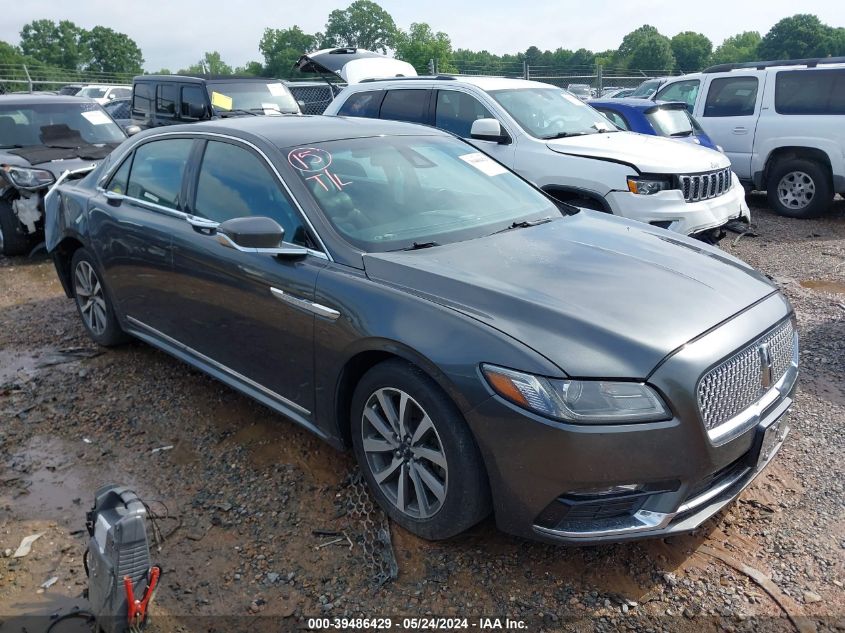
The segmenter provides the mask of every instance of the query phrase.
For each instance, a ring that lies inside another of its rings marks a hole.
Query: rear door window
[[[777,113],[788,115],[816,115],[845,114],[845,69],[835,69],[833,70],[809,70],[781,71],[777,73],[775,87],[775,108]]]
[[[470,95],[462,92],[450,90],[439,90],[437,94],[435,121],[435,126],[464,138],[469,138],[473,121],[478,119],[495,117],[477,99]]]
[[[156,113],[168,116],[172,116],[176,113],[177,93],[177,87],[173,84],[160,84],[157,86],[156,99]]]
[[[337,114],[340,116],[351,116],[358,117],[377,118],[382,99],[384,95],[384,91],[379,90],[377,91],[368,91],[353,93],[349,97],[342,105]]]
[[[427,123],[428,119],[427,113],[430,91],[425,89],[398,89],[387,91],[381,107],[380,118],[415,123]]]
[[[711,83],[708,92],[703,117],[713,117],[749,116],[754,115],[759,83],[757,77],[728,77],[714,79]]]
[[[146,143],[136,149],[125,194],[132,198],[173,209],[181,209],[181,195],[183,176],[194,141],[190,139],[168,139]]]

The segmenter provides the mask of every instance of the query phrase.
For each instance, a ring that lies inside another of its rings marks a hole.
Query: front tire
[[[84,248],[80,248],[73,253],[71,265],[71,277],[77,310],[88,334],[96,343],[108,347],[118,345],[127,341],[129,337],[122,330],[116,317],[115,312],[98,267],[91,254]]]
[[[770,171],[767,181],[767,195],[770,206],[780,215],[804,219],[818,217],[827,211],[833,199],[833,193],[829,175],[819,163],[806,159],[791,159],[778,162]]]
[[[431,378],[417,367],[398,359],[380,363],[367,372],[356,387],[351,406],[353,447],[357,461],[375,499],[390,518],[415,535],[432,540],[449,538],[469,528],[489,514],[491,508],[489,487],[481,455],[465,420],[453,402]]]
[[[29,252],[32,241],[22,230],[22,226],[17,217],[11,205],[5,201],[0,201],[0,254],[8,256],[15,256],[27,254]]]

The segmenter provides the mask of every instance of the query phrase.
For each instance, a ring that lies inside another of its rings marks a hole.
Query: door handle
[[[748,133],[748,129],[746,127],[742,126],[737,126],[732,129],[732,133],[740,135]]]

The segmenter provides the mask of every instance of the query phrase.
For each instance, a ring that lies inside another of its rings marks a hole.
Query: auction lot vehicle
[[[107,85],[87,84],[74,94],[75,96],[92,99],[101,105],[103,105],[115,99],[121,99],[130,97],[132,92],[131,86],[113,85]]]
[[[66,293],[75,300],[83,323],[93,340],[111,346],[131,335],[170,353],[289,417],[339,448],[351,446],[377,502],[403,527],[427,539],[445,538],[465,530],[493,510],[502,530],[564,543],[585,543],[670,534],[692,529],[733,500],[768,463],[783,442],[798,369],[798,344],[792,308],[771,282],[742,262],[713,247],[650,226],[559,203],[467,143],[435,128],[397,122],[335,117],[249,117],[144,131],[127,141],[83,181],[59,186],[48,195],[47,243]]]
[[[701,72],[674,78],[657,93],[655,99],[684,101],[711,138],[724,148],[738,177],[750,187],[767,193],[769,203],[777,213],[790,217],[807,218],[821,215],[829,209],[835,193],[845,193],[845,57],[819,59],[726,64],[712,67]]]
[[[300,109],[289,89],[280,81],[266,78],[226,76],[142,75],[134,78],[133,83],[131,115],[133,123],[144,129],[161,126],[237,116],[300,114]]]
[[[603,114],[620,129],[637,133],[661,136],[701,145],[721,152],[720,147],[712,142],[698,122],[687,112],[684,102],[655,102],[647,99],[619,98],[603,98],[589,101],[589,105]]]
[[[21,95],[0,95],[0,253],[7,255],[25,254],[43,239],[43,198],[46,191],[66,171],[79,175],[91,169],[126,138],[125,132],[94,101],[71,96]]]
[[[294,65],[301,73],[313,73],[323,75],[332,75],[348,84],[354,84],[368,79],[392,77],[411,77],[418,76],[415,68],[407,62],[363,49],[357,48],[343,47],[345,48],[323,49],[302,55]]]
[[[559,200],[644,222],[711,242],[717,241],[724,234],[721,228],[733,220],[749,220],[750,214],[741,185],[733,176],[728,158],[718,152],[661,138],[622,132],[596,111],[562,89],[547,84],[517,79],[448,76],[367,81],[346,88],[327,108],[325,114],[401,120],[432,125],[465,138],[487,154],[526,177]]]
[[[569,93],[583,101],[589,100],[591,96],[591,87],[587,84],[568,84],[566,89]]]

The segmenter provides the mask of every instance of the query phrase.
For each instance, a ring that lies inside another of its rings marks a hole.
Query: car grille
[[[722,195],[730,189],[732,181],[731,167],[719,170],[705,173],[684,175],[679,176],[681,188],[683,192],[684,197],[687,202],[695,202],[714,198]]]
[[[768,344],[772,362],[772,380],[769,388],[783,377],[792,362],[795,340],[792,321],[786,321],[778,327],[737,352],[712,369],[703,376],[699,383],[697,394],[699,409],[706,428],[711,430],[732,419],[760,399],[768,389],[762,386],[762,368],[759,349],[762,344]]]

